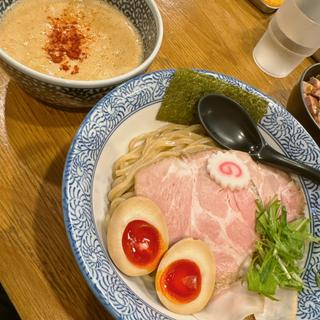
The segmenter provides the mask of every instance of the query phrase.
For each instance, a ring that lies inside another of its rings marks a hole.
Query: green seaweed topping
[[[320,273],[317,273],[315,278],[317,286],[320,288]]]
[[[175,73],[166,91],[164,99],[156,117],[157,120],[170,122],[180,124],[191,125],[199,122],[197,112],[197,104],[200,98],[206,94],[213,93],[222,94],[236,101],[242,106],[244,107],[254,120],[258,123],[267,111],[268,102],[261,98],[247,92],[240,88],[216,78],[187,69],[178,69]]]

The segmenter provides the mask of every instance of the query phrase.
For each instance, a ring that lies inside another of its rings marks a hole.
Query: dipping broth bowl
[[[312,76],[320,75],[320,63],[316,63],[307,68],[303,73],[298,82],[293,89],[289,97],[287,104],[287,109],[305,128],[310,134],[318,145],[320,146],[320,128],[312,116],[304,100],[303,93],[303,81],[308,82]]]
[[[13,59],[0,48],[0,65],[13,80],[26,92],[37,99],[47,104],[68,109],[83,109],[92,107],[95,103],[109,91],[116,86],[144,72],[149,66],[159,51],[162,42],[163,34],[163,25],[160,13],[154,1],[152,0],[103,0],[119,9],[133,24],[141,35],[144,53],[143,60],[139,66],[122,75],[102,80],[90,80],[86,81],[74,80],[68,80],[44,74],[31,69]],[[0,18],[14,4],[17,0],[0,1]]]

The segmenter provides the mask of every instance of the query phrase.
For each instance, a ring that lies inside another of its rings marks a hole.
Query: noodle
[[[130,141],[128,148],[128,152],[115,161],[113,168],[113,181],[108,195],[108,199],[110,203],[110,210],[111,212],[123,201],[135,195],[134,188],[134,178],[136,174],[140,169],[164,158],[169,157],[178,157],[185,154],[203,151],[212,149],[215,145],[212,139],[205,136],[203,131],[200,125],[195,125],[189,126],[169,124],[154,131],[137,136]]]

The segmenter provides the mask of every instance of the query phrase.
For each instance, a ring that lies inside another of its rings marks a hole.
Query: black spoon
[[[210,136],[221,145],[228,149],[240,150],[248,153],[254,159],[277,167],[303,176],[319,184],[320,184],[320,171],[308,166],[288,158],[275,150],[265,142],[256,125],[247,112],[236,102],[222,95],[212,94],[202,97],[198,104],[198,112],[199,118],[203,126]]]

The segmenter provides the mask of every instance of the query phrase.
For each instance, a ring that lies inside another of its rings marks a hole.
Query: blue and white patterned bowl
[[[91,107],[102,97],[109,91],[116,86],[129,79],[144,72],[154,59],[160,48],[163,36],[163,25],[160,13],[154,1],[152,0],[103,0],[115,6],[127,16],[135,26],[139,32],[142,38],[144,47],[144,60],[139,66],[122,75],[104,80],[92,81],[85,81],[67,80],[43,74],[29,68],[15,60],[7,54],[0,48],[0,66],[29,94],[42,101],[48,104],[68,108],[86,108]],[[0,19],[3,14],[18,0],[0,0]]]
[[[112,178],[112,163],[122,154],[126,152],[128,143],[133,137],[164,125],[164,123],[154,119],[174,71],[166,70],[144,75],[131,80],[115,89],[98,102],[94,109],[89,113],[76,134],[66,160],[63,182],[63,204],[65,223],[71,246],[78,264],[84,276],[95,295],[116,319],[139,320],[194,319],[194,316],[179,316],[169,312],[160,305],[152,289],[152,283],[145,282],[141,277],[129,278],[119,272],[110,259],[105,246],[106,235],[104,223],[108,205],[106,197]],[[258,96],[269,102],[268,111],[259,124],[259,129],[268,142],[279,151],[294,159],[299,160],[320,169],[320,150],[306,131],[285,109],[264,94],[244,83],[228,76],[210,72],[204,72]],[[303,277],[306,287],[299,295],[297,319],[314,320],[320,319],[320,289],[317,285],[316,278],[320,271],[320,245],[311,245],[308,250]],[[320,237],[320,186],[300,177],[299,182],[304,192],[307,204],[306,214],[310,216],[312,233]]]

